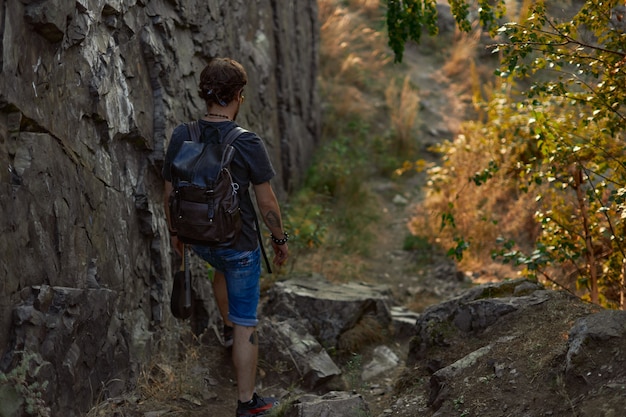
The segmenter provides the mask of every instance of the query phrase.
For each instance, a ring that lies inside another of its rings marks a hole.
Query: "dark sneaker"
[[[232,326],[224,325],[223,328],[223,337],[224,345],[227,349],[228,348],[232,347],[233,343],[233,336],[234,330]]]
[[[265,416],[269,411],[274,406],[278,405],[278,401],[274,398],[270,397],[259,397],[255,392],[252,399],[249,403],[243,403],[238,401],[238,405],[236,413],[236,417],[255,416]]]

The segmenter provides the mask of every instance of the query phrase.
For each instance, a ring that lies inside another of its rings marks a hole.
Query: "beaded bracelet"
[[[278,239],[272,234],[270,235],[272,242],[276,244],[277,245],[282,245],[286,244],[289,239],[289,237],[288,233],[284,232],[284,238],[280,239]]]

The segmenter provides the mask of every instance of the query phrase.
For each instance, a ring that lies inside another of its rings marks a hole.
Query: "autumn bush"
[[[626,150],[624,146],[626,87],[626,55],[624,48],[626,6],[616,2],[568,2],[549,10],[543,2],[524,2],[519,19],[501,23],[507,1],[500,0],[492,3],[481,1],[480,21],[497,42],[500,64],[496,72],[501,83],[495,94],[484,95],[479,104],[485,111],[482,118],[464,125],[458,138],[439,147],[443,161],[430,169],[429,196],[425,204],[428,212],[440,217],[438,232],[427,219],[414,219],[414,229],[422,231],[429,223],[431,236],[449,247],[449,253],[463,263],[487,263],[487,252],[493,258],[520,268],[522,273],[567,290],[590,301],[610,307],[626,308],[626,251],[624,239],[626,228]],[[432,16],[415,15],[415,10],[390,1],[403,24],[390,26],[390,36],[401,57],[406,31],[420,25],[401,26],[415,19],[427,26]],[[454,2],[453,11],[461,28],[469,32],[473,27],[467,1]]]

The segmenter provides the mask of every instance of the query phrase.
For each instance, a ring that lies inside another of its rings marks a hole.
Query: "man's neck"
[[[205,119],[212,121],[218,121],[235,120],[238,113],[239,107],[239,100],[233,100],[226,106],[213,105],[209,107],[205,116]]]

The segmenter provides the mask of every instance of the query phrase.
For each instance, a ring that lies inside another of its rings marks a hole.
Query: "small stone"
[[[398,194],[393,198],[392,202],[397,205],[406,205],[409,203],[408,199],[403,196]]]
[[[202,405],[202,401],[195,397],[191,395],[187,394],[184,394],[179,398],[197,406],[201,406]]]

